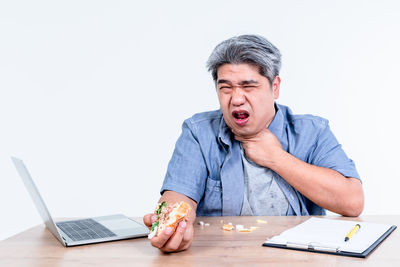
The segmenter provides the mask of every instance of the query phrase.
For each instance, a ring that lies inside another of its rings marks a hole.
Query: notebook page
[[[337,248],[342,251],[361,253],[365,251],[369,247],[387,231],[392,225],[352,221],[337,220],[318,218],[311,218],[299,225],[285,231],[279,235],[267,240],[266,243],[270,243],[286,245],[288,242],[291,243],[324,247]],[[344,240],[346,236],[353,228],[358,223],[361,227],[346,243]]]

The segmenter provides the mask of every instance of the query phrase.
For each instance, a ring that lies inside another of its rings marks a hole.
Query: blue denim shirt
[[[236,140],[225,122],[221,110],[196,114],[183,122],[181,135],[177,141],[161,190],[162,194],[166,189],[183,194],[197,202],[197,216],[236,216],[240,214],[243,201],[245,188],[243,167],[240,149],[240,143]],[[348,158],[331,131],[327,120],[316,116],[308,115],[294,115],[288,107],[276,104],[276,115],[268,128],[279,140],[284,150],[299,159],[313,165],[329,168],[337,171],[346,177],[352,177],[360,179],[354,164],[352,160]],[[273,173],[276,180],[289,202],[288,215],[325,215],[325,210],[308,199],[290,185],[278,174]]]

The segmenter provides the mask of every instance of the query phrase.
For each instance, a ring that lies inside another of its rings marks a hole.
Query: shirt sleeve
[[[352,177],[361,180],[354,163],[350,158],[348,158],[341,145],[340,145],[330,129],[329,125],[327,123],[325,127],[319,136],[316,141],[315,148],[311,154],[311,161],[310,163],[317,166],[329,168],[335,170],[341,174],[346,177]]]
[[[167,172],[160,192],[162,194],[164,191],[169,190],[182,194],[192,199],[198,203],[204,194],[206,178],[207,176],[207,170],[203,155],[201,151],[199,143],[194,133],[193,125],[188,119],[182,124],[182,132],[176,143],[174,152],[168,166]]]

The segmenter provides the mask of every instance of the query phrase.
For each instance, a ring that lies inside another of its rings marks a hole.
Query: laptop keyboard
[[[57,227],[58,227],[70,238],[74,241],[89,240],[117,236],[113,232],[99,223],[92,219],[82,219],[84,220],[79,220],[62,222],[56,223]]]

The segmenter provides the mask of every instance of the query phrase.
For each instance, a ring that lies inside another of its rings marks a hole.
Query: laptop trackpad
[[[143,233],[143,231],[147,230],[147,228],[140,224],[126,217],[121,216],[121,217],[109,219],[101,218],[95,218],[96,222],[97,221],[106,227],[113,232],[118,235],[132,235],[136,234]]]

